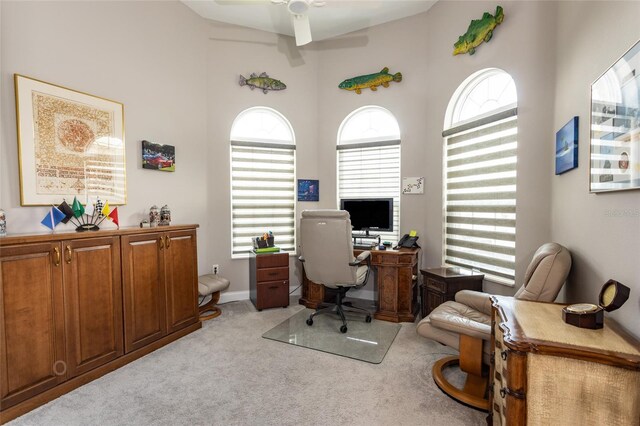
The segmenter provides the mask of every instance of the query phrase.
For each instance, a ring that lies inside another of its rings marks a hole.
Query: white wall
[[[1,72],[0,76],[2,113],[0,139],[0,206],[6,211],[9,232],[44,232],[40,221],[47,211],[46,207],[20,207],[13,74],[17,73],[121,102],[125,105],[125,119],[128,204],[118,208],[122,227],[136,225],[146,216],[151,205],[170,205],[174,223],[200,223],[202,228],[198,231],[200,268],[209,263],[210,231],[207,225],[210,214],[206,193],[209,164],[204,153],[207,149],[207,45],[205,21],[182,4],[171,2],[13,2],[1,1]],[[141,143],[142,139],[175,145],[177,162],[175,174],[141,169]],[[71,225],[60,225],[56,230],[73,229]],[[104,229],[114,228],[113,224],[105,222]],[[194,186],[205,190],[193,191]]]
[[[601,285],[609,279],[616,279],[631,288],[630,299],[620,310],[606,315],[614,318],[635,335],[640,336],[640,190],[596,194],[589,194],[590,87],[592,83],[635,43],[640,39],[640,2],[627,1],[623,2],[560,2],[558,9],[557,59],[557,78],[555,92],[555,110],[552,133],[545,138],[549,141],[555,140],[555,132],[574,116],[579,116],[579,165],[577,169],[552,178],[552,216],[551,229],[553,238],[565,244],[571,250],[574,264],[573,271],[566,288],[568,301],[597,303]]]
[[[548,158],[553,149],[544,135],[549,133],[553,107],[554,52],[552,48],[555,31],[555,4],[545,2],[503,2],[506,19],[495,31],[493,39],[487,44],[480,46],[475,55],[452,56],[453,44],[466,30],[471,19],[478,19],[486,11],[495,12],[495,2],[438,2],[426,13],[353,33],[343,39],[319,43],[319,85],[324,88],[319,91],[319,158],[323,166],[321,172],[322,190],[326,196],[323,207],[333,207],[336,197],[335,146],[338,126],[348,113],[363,105],[376,104],[389,109],[398,119],[402,135],[402,176],[426,176],[426,190],[424,195],[403,195],[401,201],[401,233],[417,229],[423,249],[422,267],[440,266],[442,259],[442,216],[443,130],[446,108],[456,88],[475,71],[490,67],[502,68],[515,79],[519,99],[518,178],[516,257],[516,282],[521,283],[526,268],[535,250],[550,238],[549,192],[552,169]],[[374,92],[366,90],[360,95],[336,89],[337,84],[345,78],[377,71],[385,66],[403,73],[403,81]],[[485,290],[493,293],[512,294],[516,289],[485,282]]]

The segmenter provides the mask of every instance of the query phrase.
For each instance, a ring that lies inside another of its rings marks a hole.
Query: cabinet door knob
[[[65,260],[67,264],[70,264],[72,260],[72,250],[70,246],[68,244],[65,249],[66,257],[65,255]]]
[[[58,247],[54,247],[54,264],[55,266],[59,266],[61,262],[61,255],[60,251]]]
[[[502,360],[507,360],[507,356],[508,354],[506,350],[502,351],[501,352],[501,356]]]
[[[170,246],[171,240],[169,236],[165,236],[166,241],[165,242],[166,248],[169,248]]]
[[[504,399],[506,395],[506,390],[504,387],[500,389],[500,396]]]
[[[159,239],[159,243],[160,249],[164,249],[165,243],[164,245],[164,240],[163,236],[160,236]]]

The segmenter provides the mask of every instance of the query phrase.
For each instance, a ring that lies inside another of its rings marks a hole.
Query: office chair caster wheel
[[[344,325],[343,324],[340,328],[340,332],[342,333],[346,333],[347,331],[347,327]]]
[[[366,324],[367,323],[371,323],[372,319],[371,316],[367,315],[365,319]]]
[[[306,324],[309,326],[311,326],[313,323],[313,319],[309,318],[306,320]]]

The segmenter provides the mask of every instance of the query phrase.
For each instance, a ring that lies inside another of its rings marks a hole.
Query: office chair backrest
[[[301,242],[300,246],[301,254],[305,260],[304,265],[305,273],[310,280],[316,283],[331,287],[337,284],[351,284],[356,282],[356,272],[357,268],[349,265],[354,259],[350,217],[348,212],[340,210],[304,210],[300,224]]]
[[[524,284],[516,293],[514,297],[517,299],[546,302],[553,302],[556,298],[559,292],[566,280],[570,270],[572,262],[570,253],[566,248],[559,244],[555,243],[546,243],[539,248],[534,255],[533,258],[526,271]]]

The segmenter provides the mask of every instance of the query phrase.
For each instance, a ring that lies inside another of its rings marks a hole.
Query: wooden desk
[[[418,264],[418,256],[420,249],[383,250],[371,249],[371,263],[375,273],[378,290],[377,310],[374,314],[374,318],[394,322],[414,322],[418,311],[418,284],[417,280]],[[306,274],[303,274],[302,293],[298,303],[315,310],[321,303],[332,300],[332,293],[326,290],[324,286],[315,283],[307,279]],[[356,250],[355,255],[359,254],[362,250]]]
[[[491,296],[493,306],[490,385],[490,425],[554,424],[561,425],[637,425],[640,417],[640,342],[621,329],[611,320],[606,317],[603,329],[595,330],[578,328],[563,322],[561,310],[566,305],[518,300],[502,296]]]

